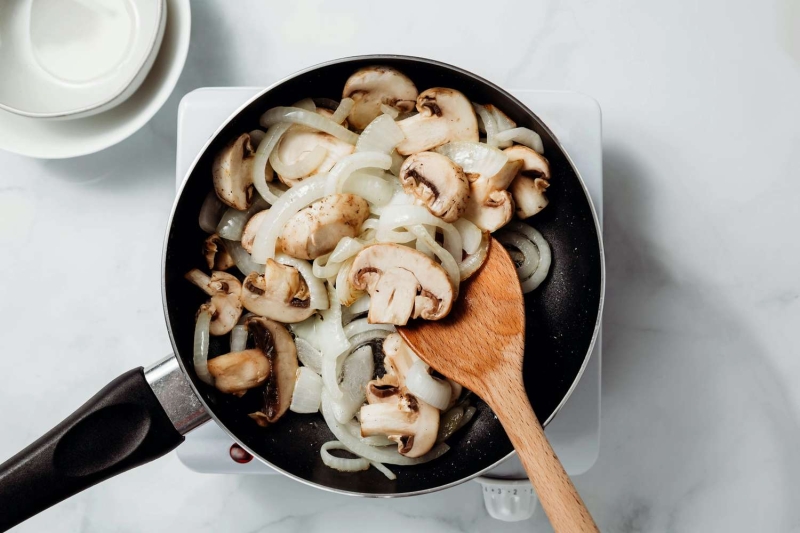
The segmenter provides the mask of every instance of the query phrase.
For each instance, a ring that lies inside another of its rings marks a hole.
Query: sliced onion
[[[320,279],[328,279],[336,276],[341,266],[341,263],[331,262],[330,259],[330,253],[317,257],[312,264],[312,271],[314,276]]]
[[[230,352],[239,352],[245,350],[248,337],[248,332],[247,327],[243,324],[238,324],[231,330],[230,345]]]
[[[269,159],[270,164],[283,180],[296,180],[309,175],[320,166],[327,156],[328,151],[323,145],[317,145],[309,152],[295,162],[290,164],[285,163],[280,159],[278,150],[273,150]]]
[[[340,263],[354,256],[364,248],[364,245],[357,240],[349,237],[343,237],[337,244],[337,245],[331,253],[330,258],[331,261]]]
[[[457,164],[461,166],[466,173],[477,174],[488,178],[493,176],[499,172],[508,160],[508,156],[498,149],[490,146],[488,144],[462,141],[445,144],[435,149],[435,151],[449,158]]]
[[[336,277],[335,284],[337,296],[342,305],[348,306],[364,294],[364,291],[358,290],[350,284],[348,277],[354,258],[350,258],[343,263]]]
[[[396,480],[397,476],[388,468],[384,465],[379,462],[374,461],[370,461],[370,464],[386,476],[389,480]]]
[[[202,230],[210,234],[215,233],[218,225],[227,207],[224,203],[220,201],[214,190],[212,190],[207,195],[202,205],[199,216],[199,224]]]
[[[309,111],[315,112],[317,109],[316,105],[313,99],[309,98],[305,98],[293,104],[293,107],[295,107]]]
[[[362,442],[371,446],[381,447],[386,446],[397,445],[397,442],[390,439],[386,436],[382,435],[377,435],[366,437],[361,436],[361,426],[357,419],[354,418],[345,425],[345,429],[353,436],[357,438]]]
[[[357,152],[349,155],[343,158],[335,164],[328,174],[327,182],[325,191],[327,195],[338,193],[342,192],[345,181],[352,173],[363,168],[368,168],[372,167],[376,168],[387,169],[391,166],[391,157],[387,154],[375,152]]]
[[[517,274],[520,280],[526,280],[532,276],[534,272],[538,269],[540,261],[540,256],[537,246],[523,234],[512,231],[497,232],[496,240],[505,246],[511,246],[522,252],[523,260],[516,268]]]
[[[251,146],[257,147],[265,137],[265,132],[261,130],[256,129],[249,132],[251,142]]]
[[[533,243],[537,250],[539,259],[536,263],[536,267],[532,274],[526,279],[520,278],[523,293],[527,293],[536,289],[544,280],[548,275],[552,259],[551,249],[541,233],[531,226],[516,221],[512,221],[504,228],[504,232],[515,233],[520,234]],[[517,269],[519,274],[521,268],[526,267],[529,262],[534,262],[528,256],[530,248],[524,249],[518,248],[525,256],[522,267]]]
[[[200,380],[209,385],[214,385],[214,379],[208,369],[209,333],[210,323],[212,316],[212,312],[211,307],[207,305],[202,305],[198,314],[195,328],[194,337],[193,363],[196,374]]]
[[[392,153],[396,146],[405,139],[405,135],[390,115],[386,114],[381,114],[368,124],[357,141],[355,151],[358,152],[374,152],[388,155]],[[391,163],[385,167],[380,167],[389,169]]]
[[[395,108],[382,103],[380,106],[380,112],[389,116],[393,119],[396,119],[399,115],[399,110]]]
[[[265,273],[265,265],[254,262],[251,255],[242,247],[240,241],[235,241],[225,240],[226,249],[233,259],[240,272],[246,276],[253,272],[257,272],[261,274]]]
[[[489,232],[484,232],[478,249],[475,253],[470,255],[459,264],[460,276],[461,282],[472,276],[483,264],[488,256],[489,242]]]
[[[335,109],[335,111],[331,117],[332,121],[338,124],[342,124],[349,115],[355,103],[353,99],[349,98],[343,98]]]
[[[406,375],[405,382],[406,388],[415,396],[426,403],[440,410],[446,409],[449,403],[452,391],[450,384],[444,380],[437,379],[430,375],[429,370],[429,366],[421,360],[417,360],[411,366]]]
[[[495,136],[498,132],[498,128],[494,116],[482,105],[474,103],[472,104],[483,126],[484,131],[486,132],[487,142],[489,146],[497,147]]]
[[[283,253],[280,253],[275,255],[275,261],[281,264],[293,267],[300,273],[309,288],[310,300],[310,305],[312,309],[323,310],[329,308],[329,303],[326,290],[323,282],[314,275],[311,264],[307,261],[295,258]]]
[[[352,419],[366,399],[366,384],[371,380],[374,373],[374,364],[372,346],[364,345],[355,350],[343,361],[340,388],[343,394],[342,398],[333,402],[334,416],[338,422],[345,423]]]
[[[368,312],[370,303],[370,295],[366,294],[360,297],[351,305],[343,309],[344,323],[348,323],[352,321],[353,318]]]
[[[415,244],[417,250],[432,259],[434,258],[434,253],[432,249],[426,244],[429,240],[417,238]],[[431,239],[435,239],[436,232],[436,228],[432,226],[426,225],[421,225],[431,238]]]
[[[328,450],[343,450],[352,453],[351,450],[339,441],[330,441],[323,444],[320,450],[321,459],[325,465],[335,470],[343,472],[354,472],[368,470],[371,464],[368,460],[362,457],[354,458],[342,458],[334,456]]]
[[[480,246],[483,235],[479,227],[470,221],[464,218],[460,218],[453,223],[453,224],[459,232],[462,238],[462,246],[464,251],[468,254],[474,254]]]
[[[321,131],[328,133],[350,144],[356,144],[359,136],[340,125],[332,120],[314,112],[298,108],[290,107],[276,107],[269,110],[262,115],[260,119],[261,125],[267,128],[279,123],[285,123],[300,124]]]
[[[445,442],[458,428],[460,422],[464,415],[464,408],[460,405],[456,405],[449,410],[442,414],[440,419],[438,433],[436,442]]]
[[[330,303],[330,309],[321,312],[322,319],[321,332],[323,357],[322,366],[322,377],[324,385],[333,399],[340,400],[343,394],[339,387],[338,379],[341,357],[347,353],[351,345],[344,332],[342,325],[342,310],[336,292],[332,286],[328,285],[328,295]]]
[[[469,406],[464,410],[464,415],[458,423],[456,430],[457,431],[466,425],[474,416],[477,410],[477,408],[473,406]]]
[[[541,137],[531,129],[522,127],[518,127],[499,132],[496,136],[496,141],[501,142],[514,141],[529,147],[541,154],[545,153]]]
[[[306,367],[299,367],[297,370],[295,385],[289,409],[294,412],[303,414],[314,413],[319,410],[321,400],[322,382],[321,378],[317,373]]]
[[[385,206],[380,218],[377,239],[382,240],[381,235],[393,235],[385,233],[401,226],[408,227],[419,224],[436,226],[442,229],[444,236],[444,248],[454,257],[461,258],[462,245],[461,236],[458,230],[452,225],[431,214],[426,208],[419,206],[391,206]]]
[[[316,373],[321,375],[322,353],[318,350],[307,340],[298,336],[295,339],[295,343],[297,351],[298,360],[307,368]]]
[[[333,99],[323,97],[319,98],[314,98],[313,100],[317,108],[323,108],[332,111],[332,112],[338,108],[339,102]]]
[[[319,174],[304,180],[290,189],[274,204],[264,219],[257,233],[252,250],[253,260],[264,265],[267,259],[274,258],[276,242],[285,225],[292,216],[305,207],[325,196],[324,192],[327,176],[326,174]]]
[[[369,331],[382,330],[393,332],[397,330],[392,324],[370,324],[366,318],[354,320],[344,326],[345,335],[350,339],[356,335]]]
[[[322,326],[322,320],[319,314],[315,314],[307,319],[298,323],[287,324],[288,326],[297,339],[302,339],[310,344],[316,350],[321,351],[324,343],[323,338],[323,334],[326,330]]]
[[[354,194],[361,196],[374,206],[382,206],[387,204],[393,197],[395,190],[394,186],[390,182],[383,178],[363,171],[358,171],[352,173],[346,180],[342,188],[342,192]]]
[[[370,461],[374,461],[386,464],[392,464],[408,466],[424,463],[440,457],[449,450],[449,446],[443,443],[435,446],[431,451],[419,458],[409,458],[402,455],[395,449],[389,449],[385,447],[374,447],[364,443],[358,438],[349,433],[345,425],[337,422],[333,415],[331,397],[327,390],[323,390],[321,410],[326,423],[331,431],[338,440],[354,453]]]
[[[455,290],[457,293],[461,278],[458,264],[452,254],[437,243],[433,237],[427,232],[424,226],[420,225],[414,225],[408,229],[416,236],[418,240],[422,240],[425,244],[440,260],[442,266],[449,276]],[[460,246],[458,251],[460,256],[461,251]]]
[[[288,122],[274,125],[267,130],[265,136],[259,143],[255,153],[255,157],[252,168],[252,180],[255,187],[259,194],[265,199],[270,201],[274,195],[270,190],[267,183],[272,180],[272,171],[271,167],[267,171],[269,157],[277,144],[285,133],[291,126]]]
[[[516,123],[508,117],[501,111],[497,107],[492,105],[493,106],[487,106],[494,119],[497,126],[498,132],[505,131],[516,127]]]
[[[254,201],[252,205],[245,211],[241,211],[234,208],[228,208],[225,212],[217,225],[216,232],[224,239],[235,241],[240,241],[246,224],[253,215],[268,208],[269,204],[264,199],[259,196]]]
[[[395,176],[398,176],[400,172],[400,169],[406,158],[399,154],[394,150],[391,154],[392,160],[392,164],[389,170],[390,173]]]

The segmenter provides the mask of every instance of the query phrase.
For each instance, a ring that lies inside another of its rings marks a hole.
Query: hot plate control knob
[[[511,479],[490,478],[481,476],[475,480],[482,485],[485,506],[489,515],[496,519],[509,522],[521,521],[532,517],[536,510],[538,498],[529,480],[525,479],[521,480]]]

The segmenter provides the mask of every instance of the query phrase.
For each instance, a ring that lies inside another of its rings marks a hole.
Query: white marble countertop
[[[578,90],[598,98],[604,112],[605,227],[608,275],[604,338],[602,437],[598,464],[574,481],[603,530],[612,532],[723,531],[800,531],[800,460],[796,452],[800,437],[800,360],[794,337],[800,315],[800,270],[797,151],[800,144],[800,8],[794,0],[706,2],[568,1],[505,2],[411,2],[402,6],[370,2],[231,2],[194,2],[193,39],[186,67],[175,93],[151,123],[132,138],[98,155],[45,163],[0,152],[0,302],[0,332],[4,337],[0,459],[8,458],[55,424],[121,371],[152,361],[171,351],[162,316],[159,279],[162,238],[174,191],[176,107],[182,95],[199,86],[260,86],[305,66],[344,55],[387,52],[429,56],[462,66],[505,86]],[[401,500],[362,500],[320,492],[281,477],[204,476],[188,471],[173,454],[75,496],[18,527],[20,532],[200,532],[549,531],[543,512],[527,522],[504,524],[486,516],[477,487],[470,483],[433,495]]]

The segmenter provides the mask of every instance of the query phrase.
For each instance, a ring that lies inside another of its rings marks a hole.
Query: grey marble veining
[[[271,1],[193,2],[192,47],[178,87],[161,112],[135,136],[103,153],[73,160],[42,162],[0,152],[0,302],[0,331],[4,338],[0,458],[9,457],[64,417],[106,382],[129,367],[149,364],[170,350],[161,310],[159,278],[161,243],[173,193],[176,107],[181,96],[196,87],[218,85],[262,85],[312,63],[351,54],[391,52],[429,56],[463,66],[505,86],[578,90],[598,98],[604,113],[605,228],[608,271],[604,340],[602,436],[599,462],[575,482],[604,532],[800,531],[800,457],[800,364],[796,336],[800,319],[800,269],[797,150],[800,145],[800,64],[797,45],[797,10],[790,0],[773,3],[713,0],[708,2],[565,1],[425,2],[411,0],[402,6],[373,2]],[[284,478],[204,476],[190,472],[172,455],[91,489],[18,527],[20,532],[333,532],[415,531],[420,532],[549,531],[541,510],[530,522],[503,524],[487,517],[473,483],[424,497],[396,500],[361,500],[319,492]]]

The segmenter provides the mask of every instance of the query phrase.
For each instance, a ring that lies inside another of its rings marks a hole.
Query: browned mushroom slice
[[[545,190],[549,187],[550,169],[548,160],[536,151],[526,146],[516,145],[504,150],[510,161],[520,161],[522,165],[509,189],[516,205],[516,213],[519,218],[524,219],[536,214],[546,207],[549,202],[545,194]]]
[[[261,349],[257,348],[237,352],[233,352],[216,357],[208,361],[208,371],[215,378],[214,386],[222,392],[241,396],[248,390],[264,383],[270,374],[271,365],[269,360]]]
[[[392,243],[382,243],[366,247],[356,255],[350,270],[348,279],[352,286],[359,290],[367,290],[371,297],[368,319],[369,323],[382,323],[405,325],[410,317],[421,317],[428,320],[438,320],[447,315],[451,309],[454,296],[454,289],[445,270],[439,265],[422,253],[407,247]]]
[[[470,185],[470,196],[464,216],[484,231],[493,232],[508,223],[514,214],[514,204],[512,196],[506,189],[515,178],[519,169],[523,164],[519,161],[508,161],[496,175],[488,177],[479,175]]]
[[[401,72],[391,67],[385,66],[369,66],[356,71],[347,81],[343,90],[342,98],[350,98],[355,101],[348,118],[351,125],[358,130],[363,130],[373,120],[381,114],[381,105],[386,105],[392,107],[398,111],[404,113],[412,110],[418,95],[417,89],[413,82]]]
[[[292,336],[283,325],[262,317],[250,317],[245,322],[248,329],[252,333],[256,347],[265,353],[271,364],[271,372],[268,378],[264,394],[264,406],[262,410],[249,415],[259,426],[265,426],[276,422],[289,408],[294,390],[296,376],[298,365],[296,347]]]
[[[417,99],[416,106],[418,114],[396,122],[406,137],[396,148],[397,152],[402,155],[407,155],[432,149],[449,142],[458,141],[478,142],[479,136],[477,118],[472,104],[461,92],[448,88],[432,88],[421,93]]]
[[[210,334],[217,336],[229,333],[237,323],[242,311],[242,303],[240,299],[242,292],[242,286],[238,279],[227,273],[213,270],[211,277],[196,268],[185,274],[186,279],[200,288],[210,296],[215,310],[209,329]]]
[[[448,222],[454,222],[464,213],[470,193],[469,182],[461,167],[448,158],[435,152],[420,152],[407,158],[400,169],[399,178],[406,193],[413,195],[420,202],[434,215]]]
[[[398,443],[398,452],[408,457],[419,457],[430,451],[436,441],[438,430],[440,414],[439,410],[421,401],[416,396],[395,387],[394,394],[385,396],[380,402],[363,406],[360,411],[361,435],[365,437],[380,435],[386,436]]]
[[[223,271],[235,265],[235,262],[227,250],[224,242],[217,233],[211,235],[204,241],[203,250],[203,254],[206,260],[209,269],[214,270]]]
[[[238,210],[245,210],[252,204],[254,193],[254,186],[252,180],[252,166],[255,159],[255,153],[248,133],[244,133],[229,143],[219,152],[212,165],[213,182],[216,194],[223,203]]]
[[[300,322],[311,316],[315,312],[310,306],[310,294],[306,283],[294,267],[282,265],[269,258],[266,265],[264,274],[253,272],[244,279],[241,298],[242,303],[247,310],[264,317],[284,323],[293,323]]]

